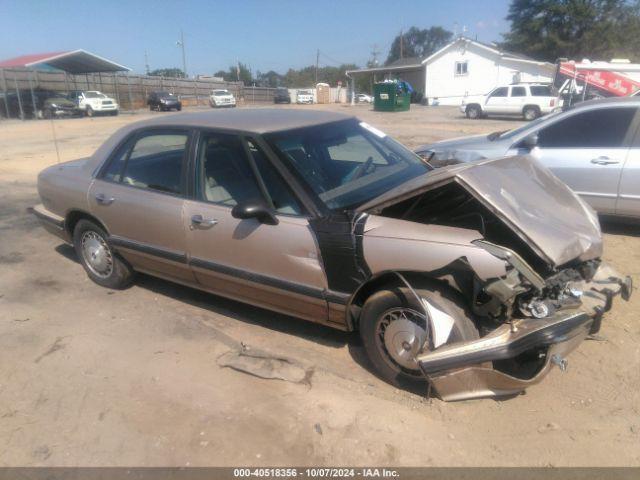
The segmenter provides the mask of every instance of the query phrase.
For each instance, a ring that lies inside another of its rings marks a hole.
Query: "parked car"
[[[154,91],[149,94],[147,101],[150,110],[163,111],[169,111],[174,109],[181,112],[182,104],[178,97],[167,91]]]
[[[291,99],[290,94],[288,89],[283,87],[280,87],[275,90],[274,97],[274,103],[276,104],[281,103],[285,103],[289,104],[291,103]]]
[[[369,359],[379,375],[396,386],[430,386],[445,400],[512,394],[540,381],[554,364],[566,368],[565,355],[590,333],[597,332],[615,294],[629,299],[631,280],[616,273],[602,258],[602,238],[595,212],[545,168],[528,157],[512,157],[433,170],[421,158],[375,128],[352,117],[330,112],[280,109],[249,109],[230,112],[200,112],[178,117],[158,117],[125,126],[104,143],[90,158],[49,167],[37,177],[41,203],[32,210],[50,232],[73,244],[85,272],[96,283],[108,288],[125,288],[138,271],[346,331],[358,330]]]
[[[8,91],[5,96],[0,97],[0,115],[9,118],[22,118],[26,119],[43,118],[45,115],[45,105],[48,100],[54,98],[61,99],[59,98],[65,95],[51,90],[39,88],[32,89],[20,89],[17,91]]]
[[[303,89],[297,91],[296,99],[296,103],[301,104],[313,104],[314,102],[314,96],[312,90]]]
[[[102,113],[112,115],[118,115],[119,111],[119,106],[116,100],[99,91],[71,91],[67,96],[67,98],[75,102],[79,109],[83,111],[89,117]]]
[[[355,99],[357,103],[372,103],[373,101],[373,97],[369,95],[361,93],[356,95]]]
[[[478,119],[493,115],[510,115],[521,116],[526,120],[532,120],[561,107],[558,97],[553,93],[551,85],[545,84],[529,84],[523,83],[506,86],[501,86],[494,89],[485,96],[469,96],[464,98],[459,110],[471,119]]]
[[[217,89],[212,91],[212,93],[209,99],[210,106],[213,108],[222,107],[236,107],[236,99],[232,93],[225,89]]]
[[[604,215],[640,218],[640,132],[636,131],[640,116],[640,97],[618,97],[580,103],[564,112],[551,114],[521,127],[512,130],[445,141],[419,147],[416,151],[434,166],[441,166],[454,163],[474,161],[504,156],[528,154],[546,166],[561,180],[567,184],[598,212]]]
[[[51,119],[51,118],[72,117],[76,117],[83,116],[84,112],[72,101],[61,94],[56,94],[44,100],[40,114],[42,118]]]

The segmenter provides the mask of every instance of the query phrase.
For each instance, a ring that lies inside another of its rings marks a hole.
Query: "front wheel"
[[[472,119],[477,119],[481,118],[482,114],[482,113],[481,109],[477,106],[475,105],[471,105],[466,108],[466,114],[467,118]]]
[[[91,280],[104,287],[115,289],[124,289],[133,282],[134,273],[133,269],[113,251],[107,240],[108,236],[104,230],[89,220],[79,220],[74,229],[73,238],[74,247],[80,261]]]
[[[360,318],[359,331],[367,356],[382,379],[399,388],[417,388],[426,385],[426,379],[416,361],[416,356],[429,348],[429,329],[423,308],[410,290],[406,288],[393,288],[379,291],[368,298],[363,307]],[[452,317],[455,322],[446,344],[471,340],[479,338],[479,333],[462,301],[456,293],[445,288],[429,288],[416,290],[419,296],[429,302],[429,304]]]
[[[86,109],[86,113],[88,117],[92,117],[96,114],[95,113],[91,106],[87,106]]]

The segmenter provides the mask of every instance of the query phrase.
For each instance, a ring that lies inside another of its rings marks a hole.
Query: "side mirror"
[[[531,150],[537,146],[538,142],[538,137],[537,133],[532,133],[523,139],[520,144],[522,148],[524,148],[528,150]]]
[[[275,215],[275,212],[263,202],[259,201],[246,201],[238,204],[234,206],[231,213],[234,218],[245,219],[256,218],[259,222],[270,225],[276,225],[280,222]]]

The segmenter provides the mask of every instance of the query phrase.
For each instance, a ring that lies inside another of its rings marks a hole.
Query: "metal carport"
[[[32,115],[37,118],[36,98],[34,94],[34,75],[36,86],[38,83],[38,72],[64,72],[64,79],[65,89],[68,90],[68,75],[72,75],[74,90],[78,89],[76,84],[78,75],[84,75],[88,86],[89,84],[88,75],[97,73],[100,77],[100,84],[102,85],[102,73],[108,73],[113,74],[114,81],[116,72],[129,72],[129,68],[115,62],[82,49],[72,51],[54,52],[25,55],[0,62],[0,77],[2,81],[2,87],[4,106],[7,117],[11,117],[8,99],[8,86],[5,71],[10,71],[14,74],[13,78],[20,118],[25,119],[25,106],[21,96],[18,81],[21,71],[24,78],[20,78],[21,82],[26,80],[31,96]],[[117,87],[115,91],[117,96]]]

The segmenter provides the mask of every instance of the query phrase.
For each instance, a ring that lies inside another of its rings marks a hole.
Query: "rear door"
[[[638,127],[635,138],[629,150],[622,172],[620,183],[618,200],[615,214],[624,216],[640,217],[640,129]]]
[[[572,115],[565,117],[538,131],[538,145],[529,153],[540,161],[599,212],[607,214],[615,214],[622,170],[628,154],[637,112],[637,108],[623,105],[585,110],[578,110]]]
[[[315,321],[326,321],[328,316],[327,304],[323,297],[327,284],[315,239],[304,211],[297,199],[263,152],[252,140],[235,135],[212,132],[202,132],[198,141],[195,168],[196,198],[185,203],[185,221],[191,266],[198,282],[208,289],[234,299]],[[232,208],[239,203],[261,200],[271,206],[278,221],[276,225],[265,224],[254,218],[244,219],[233,218]]]
[[[508,113],[513,114],[521,114],[524,106],[527,99],[527,87],[523,86],[512,86],[509,90]]]
[[[484,109],[487,113],[507,113],[508,109],[508,105],[509,99],[508,95],[509,87],[498,87],[491,92],[487,98],[485,102]]]
[[[186,256],[186,242],[183,218],[185,187],[186,158],[191,135],[188,130],[179,129],[163,130],[151,129],[134,135],[118,148],[93,183],[88,193],[91,211],[106,227],[110,236],[110,242],[139,270],[161,276],[184,281],[193,281],[193,276],[187,265]]]

